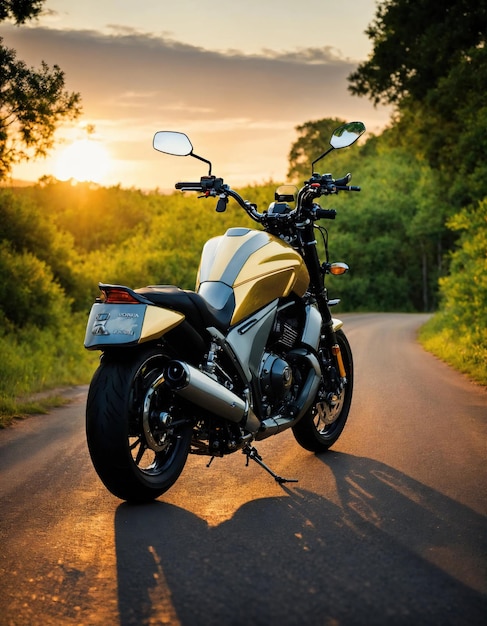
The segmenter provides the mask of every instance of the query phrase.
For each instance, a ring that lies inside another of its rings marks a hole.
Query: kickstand
[[[243,454],[245,454],[247,458],[247,462],[246,465],[248,466],[250,459],[253,460],[265,470],[274,477],[275,481],[280,484],[289,483],[295,483],[299,481],[296,479],[287,479],[278,475],[265,464],[262,459],[255,447],[251,446],[248,443],[242,450]]]

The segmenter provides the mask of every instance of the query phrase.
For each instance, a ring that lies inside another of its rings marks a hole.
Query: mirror
[[[365,131],[365,125],[361,122],[352,122],[343,125],[334,131],[330,141],[331,146],[336,149],[347,147],[353,144]]]
[[[153,148],[161,152],[175,156],[187,156],[193,153],[193,147],[188,137],[184,133],[168,131],[159,131],[154,135],[153,144]]]

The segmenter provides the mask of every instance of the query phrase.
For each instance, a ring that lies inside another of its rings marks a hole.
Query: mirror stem
[[[202,157],[197,155],[193,152],[191,152],[190,155],[195,158],[199,160],[208,164],[209,165],[209,169],[208,176],[211,176],[212,174],[212,165],[210,161]]]

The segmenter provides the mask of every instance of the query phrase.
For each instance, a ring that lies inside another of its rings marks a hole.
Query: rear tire
[[[156,384],[169,357],[155,349],[105,355],[92,380],[88,394],[86,414],[86,432],[89,451],[94,467],[100,478],[110,492],[121,499],[133,502],[145,502],[153,500],[169,489],[176,481],[184,467],[188,455],[192,430],[190,422],[175,418],[171,392],[162,384]],[[176,419],[180,425],[171,426]]]
[[[323,400],[332,390],[323,378],[314,402],[310,409],[292,429],[295,438],[299,445],[307,450],[315,452],[323,452],[329,449],[337,440],[342,432],[348,417],[352,398],[354,372],[352,355],[349,343],[343,331],[339,330],[335,334],[341,352],[346,374],[347,383],[342,390],[338,400],[333,408],[327,406]],[[324,412],[323,407],[327,408]]]

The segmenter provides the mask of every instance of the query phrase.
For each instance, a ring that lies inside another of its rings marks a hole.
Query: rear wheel
[[[171,393],[163,383],[162,369],[169,359],[159,350],[153,349],[115,355],[105,355],[91,382],[87,401],[86,420],[86,430],[89,452],[96,471],[107,488],[116,496],[126,501],[141,502],[153,500],[169,489],[178,478],[185,464],[189,450],[192,429],[190,422],[179,415]]]
[[[309,410],[293,428],[293,433],[296,440],[303,448],[315,452],[322,452],[328,450],[337,440],[342,432],[348,417],[351,403],[353,387],[353,361],[350,346],[344,332],[340,330],[336,332],[336,337],[341,353],[346,374],[347,381],[340,393],[336,393],[336,386],[323,378],[312,406]]]

